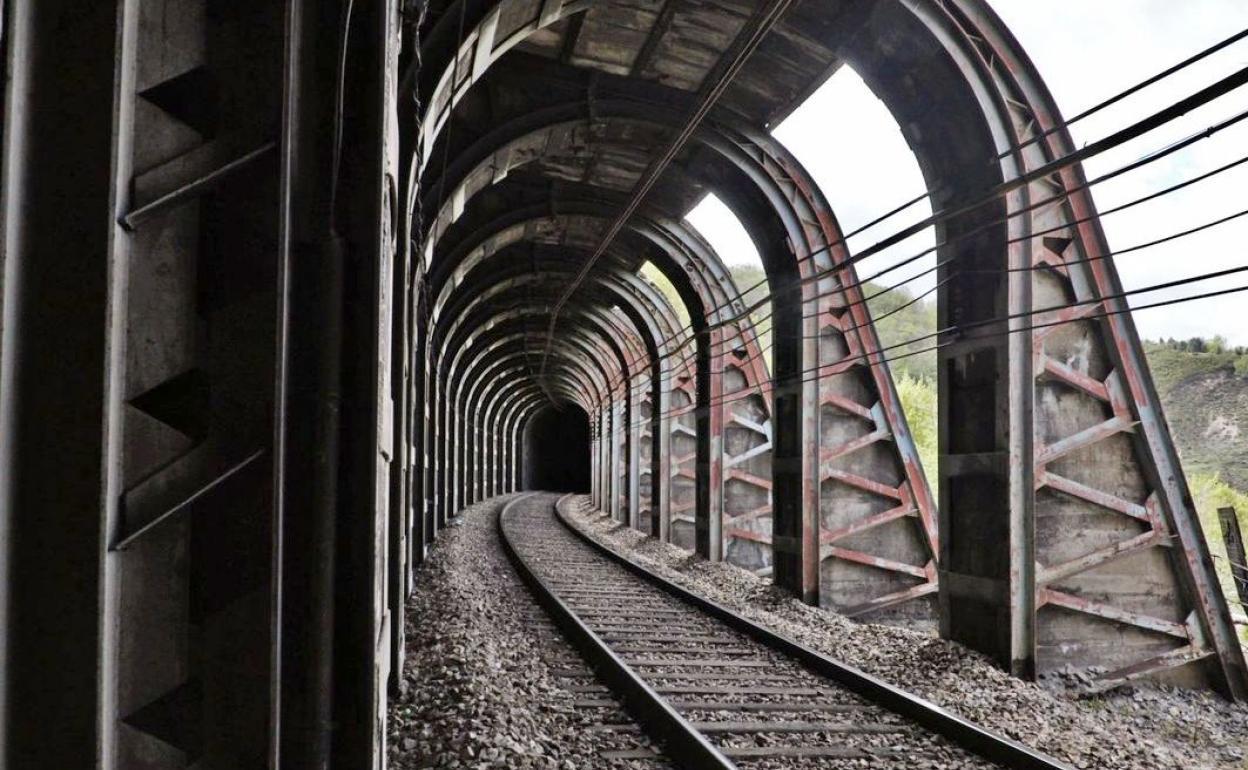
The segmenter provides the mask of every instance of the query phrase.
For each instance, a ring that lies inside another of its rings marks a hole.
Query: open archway
[[[547,405],[532,416],[525,428],[523,465],[524,489],[533,490],[586,493],[590,492],[590,430],[588,414],[581,408],[573,404]]]

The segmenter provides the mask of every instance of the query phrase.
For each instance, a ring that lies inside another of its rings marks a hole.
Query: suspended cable
[[[1248,208],[1187,229],[1122,249],[1095,256],[1064,260],[1067,265],[1087,264],[1136,252],[1208,230],[1248,215]],[[1187,180],[1116,206],[1104,212],[1101,216],[1108,216],[1185,188],[1248,162],[1248,155]],[[952,263],[954,258],[950,257],[916,274],[861,299],[848,301],[836,310],[848,310],[896,290],[903,285],[930,274]],[[715,322],[708,327],[718,328],[728,324],[749,322],[755,325],[773,318],[774,312],[770,310],[761,316],[752,316],[752,311],[760,310],[772,300],[770,293],[765,297],[750,304],[745,311],[723,321]],[[836,295],[850,288],[869,286],[871,282],[891,271],[892,266],[871,275],[815,295],[805,301]],[[1093,219],[1094,215],[1081,218],[1040,231],[1007,239],[1005,245],[1027,241],[1048,234],[1061,231]],[[964,274],[1032,272],[1047,269],[1043,263],[1026,267],[985,269],[958,272]],[[672,355],[684,348],[695,337],[685,336],[667,355]],[[815,316],[804,312],[799,318],[805,320]],[[849,331],[862,328],[862,325],[854,325]]]
[[[635,212],[670,163],[680,151],[753,52],[787,10],[793,0],[770,0],[746,25],[734,40],[733,46],[737,49],[726,68],[716,76],[682,129],[672,140],[663,154],[649,166],[634,188],[630,201],[607,230],[598,246],[579,273],[554,306],[542,360],[542,372],[544,372],[557,319],[563,307]]]
[[[997,156],[1000,159],[1040,141],[1065,128],[1103,110],[1188,67],[1224,49],[1248,36],[1248,29],[1244,29],[1182,61],[1096,104],[1057,126],[1050,128],[1010,149]]]
[[[1147,294],[1232,275],[1248,272],[1247,264],[1098,297],[1018,312],[961,325],[955,325],[889,345],[872,352],[853,355],[831,362],[808,367],[795,373],[799,378],[796,383],[817,383],[825,370],[842,367],[849,363],[867,367],[879,366],[948,347],[959,343],[966,332],[1046,313],[1055,313],[1079,307],[1099,304],[1140,294]],[[976,339],[1000,338],[1012,334],[1095,320],[1138,311],[1170,306],[1248,291],[1248,285],[1216,290],[1195,295],[1164,300],[1137,306],[1087,313],[1075,318],[1046,321],[977,336]],[[714,406],[760,395],[758,388],[748,388],[711,402],[707,406]],[[923,348],[888,356],[882,354],[900,349],[940,336],[953,336],[958,337]],[[669,416],[688,412],[691,407],[683,407],[660,413]]]
[[[1248,109],[1230,118],[1117,169],[1048,197],[1032,203],[1025,207],[984,223],[975,229],[953,236],[887,267],[869,277],[845,284],[842,288],[859,286],[914,262],[931,253],[969,238],[1013,218],[1064,199],[1072,193],[1087,189],[1157,161],[1243,121],[1248,118]],[[739,321],[776,297],[797,293],[805,285],[825,279],[877,253],[876,245],[867,251],[853,255],[845,262],[802,277],[791,285],[773,292],[769,291],[765,297],[756,301],[735,316],[720,320],[718,323]],[[798,259],[799,264],[829,251],[837,245],[844,244],[848,236],[843,236],[837,241],[814,250],[809,255]],[[738,293],[743,295],[769,284],[765,279]],[[725,304],[711,310],[731,309],[731,305]],[[904,237],[908,238],[918,233],[912,232]],[[1090,220],[1086,218],[1071,224]],[[890,246],[901,241],[893,241]],[[897,236],[890,236],[889,241]]]
[[[800,376],[814,374],[814,378],[799,378],[800,383],[817,382],[823,371],[850,363],[868,367],[883,365],[941,349],[959,343],[966,332],[1027,317],[1122,299],[1139,294],[1146,294],[1222,277],[1248,272],[1248,264],[1192,276],[1094,298],[999,316],[963,325],[954,325],[882,347],[875,351],[848,356],[837,361],[805,368],[795,373]],[[1146,310],[1248,291],[1248,285],[1217,290],[1194,295],[1102,312],[1087,313],[1076,318],[1042,322],[977,336],[976,339],[988,339],[1007,336],[1011,334],[1115,316],[1139,310]],[[959,338],[889,356],[883,355],[889,351],[905,348],[938,337],[952,335]],[[733,398],[722,399],[716,403],[725,403],[758,395],[757,388],[733,394]]]

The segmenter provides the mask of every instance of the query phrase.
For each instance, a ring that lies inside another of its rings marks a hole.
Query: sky
[[[996,0],[991,3],[1029,54],[1065,116],[1070,117],[1248,26],[1248,0]],[[844,231],[849,232],[924,191],[918,166],[888,111],[851,68],[844,67],[773,131],[821,185]],[[1248,163],[1190,187],[1101,219],[1112,250],[1117,251],[1182,231],[1248,208]],[[1248,264],[1248,220],[1248,215],[1201,233],[1120,256],[1115,262],[1125,288],[1131,290],[1185,277]],[[1128,99],[1070,127],[1078,146],[1106,136],[1248,65],[1248,40],[1244,40]],[[1093,188],[1094,200],[1101,211],[1191,178],[1248,153],[1248,120],[1165,159]],[[1137,327],[1144,338],[1223,335],[1233,344],[1248,345],[1248,292],[1134,313]],[[1173,122],[1084,163],[1089,178],[1117,168],[1248,109],[1248,85]],[[739,221],[721,202],[710,196],[688,216],[730,264],[759,264],[758,256]],[[857,265],[863,279],[935,243],[930,229]],[[1248,284],[1248,272],[1168,290],[1132,295],[1132,306]],[[849,241],[850,250],[860,250],[931,213],[926,201]],[[895,283],[934,265],[932,256],[880,278]],[[930,275],[907,284],[917,294],[934,285]]]

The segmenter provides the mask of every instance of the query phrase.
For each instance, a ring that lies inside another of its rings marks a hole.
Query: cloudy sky
[[[1066,116],[1073,115],[1248,26],[1248,0],[994,0],[993,5],[1029,53]],[[844,231],[850,231],[923,191],[924,185],[916,164],[889,113],[852,70],[845,67],[774,132],[810,170],[829,197]],[[1102,219],[1113,251],[1167,236],[1248,208],[1248,168],[1246,164],[1186,189]],[[1248,216],[1199,234],[1122,256],[1116,264],[1127,290],[1248,263]],[[1247,120],[1166,159],[1092,189],[1101,211],[1200,174],[1248,154]],[[1247,39],[1117,105],[1071,126],[1076,144],[1092,142],[1248,65]],[[1248,294],[1244,293],[1136,313],[1140,334],[1149,338],[1225,335],[1233,344],[1248,344]],[[1247,85],[1173,123],[1085,163],[1090,178],[1114,169],[1248,109]],[[740,224],[721,202],[710,198],[689,215],[730,264],[759,262]],[[1132,305],[1248,284],[1248,272],[1162,292],[1134,295]],[[934,243],[929,231],[858,265],[863,278]],[[925,202],[850,241],[858,251],[931,212]],[[934,264],[931,258],[889,275],[895,282]],[[909,285],[918,292],[932,287],[931,278],[919,278]]]

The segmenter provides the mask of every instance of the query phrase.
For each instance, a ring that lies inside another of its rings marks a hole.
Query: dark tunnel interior
[[[524,488],[530,490],[588,493],[590,489],[590,436],[588,416],[580,407],[567,403],[544,408],[532,418],[525,430],[524,443],[523,472]]]

